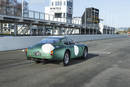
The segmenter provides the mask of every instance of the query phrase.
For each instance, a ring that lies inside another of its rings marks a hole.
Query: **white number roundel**
[[[53,45],[49,44],[44,44],[42,47],[42,51],[45,53],[49,53],[53,50],[55,49]]]
[[[79,54],[79,50],[78,46],[75,45],[74,48],[74,52],[76,56]]]

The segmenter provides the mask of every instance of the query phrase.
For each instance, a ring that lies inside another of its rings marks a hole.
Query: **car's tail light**
[[[50,55],[53,55],[54,52],[52,50]]]
[[[29,49],[25,48],[25,52],[27,55],[27,50]]]

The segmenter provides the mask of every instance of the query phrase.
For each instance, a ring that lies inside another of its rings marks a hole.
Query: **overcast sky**
[[[90,7],[95,7],[99,9],[100,11],[100,18],[105,20],[102,22],[101,23],[112,26],[119,27],[130,27],[130,21],[129,23],[130,19],[130,0],[72,0],[74,1],[74,5],[73,16],[80,16],[78,17],[82,16],[83,12],[84,12],[85,8]],[[31,10],[41,11],[44,12],[44,7],[49,5],[49,0],[30,0],[29,2],[29,6]]]

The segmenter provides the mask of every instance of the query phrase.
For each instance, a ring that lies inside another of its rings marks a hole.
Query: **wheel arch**
[[[83,53],[86,48],[88,52],[88,46],[85,45],[83,51]]]
[[[65,53],[68,52],[69,52],[69,56],[71,57],[71,51],[68,49],[66,49]]]
[[[86,48],[88,51],[88,46],[84,46],[84,50]]]

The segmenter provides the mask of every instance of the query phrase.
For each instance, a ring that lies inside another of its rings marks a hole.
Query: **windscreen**
[[[45,44],[43,43],[47,43],[54,44],[59,42],[61,38],[57,37],[49,37],[47,38],[42,40],[40,43]]]

